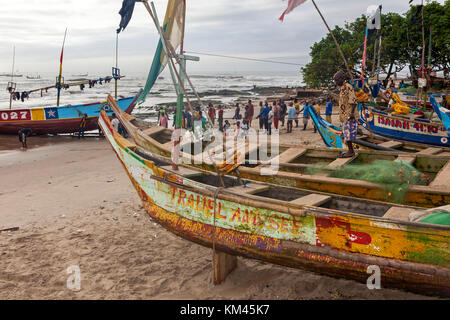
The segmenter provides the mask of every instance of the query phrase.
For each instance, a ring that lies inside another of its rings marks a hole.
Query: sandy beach
[[[42,137],[30,137],[28,151],[17,150],[0,151],[0,229],[19,227],[18,231],[0,232],[0,299],[427,299],[431,298],[403,291],[387,289],[371,290],[364,284],[242,258],[238,258],[238,266],[222,285],[212,286],[212,250],[184,240],[170,233],[149,218],[127,176],[106,140],[99,138],[88,138],[81,140],[69,137],[51,137],[44,141]],[[309,127],[305,132],[295,127],[292,135],[280,134],[282,142],[320,144],[320,137]],[[79,292],[67,289],[68,274],[67,269],[72,266],[80,267],[81,285]],[[2,143],[18,144],[17,137],[3,137]]]

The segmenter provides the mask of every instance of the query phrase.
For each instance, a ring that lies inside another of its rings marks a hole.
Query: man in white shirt
[[[112,115],[113,120],[112,118],[111,124],[112,124],[115,131],[118,132],[119,130],[119,125],[120,123],[115,114],[114,112]]]

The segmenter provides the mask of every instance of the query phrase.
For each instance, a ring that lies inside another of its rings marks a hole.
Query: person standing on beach
[[[261,118],[258,114],[257,118],[259,118],[259,130],[262,130],[264,126],[264,120],[262,116]],[[260,112],[264,109],[263,103],[261,100],[259,104],[260,110],[259,108]]]
[[[279,121],[281,114],[281,106],[274,101],[273,104],[273,110],[274,116],[273,120],[275,129],[278,130]]]
[[[22,144],[22,148],[27,149],[27,137],[31,135],[32,134],[32,130],[28,128],[24,128],[24,129],[19,130],[18,135],[19,136],[19,140]]]
[[[120,122],[117,118],[115,112],[114,114],[113,112],[112,117],[111,123],[113,127],[116,132],[119,132],[119,128]]]
[[[294,101],[294,106],[297,112],[297,114],[300,114],[301,110],[300,112],[300,103],[299,103],[297,98],[295,98]],[[295,120],[296,126],[297,128],[298,126],[298,116]]]
[[[274,119],[274,112],[272,107],[270,107],[269,112],[267,118],[267,125],[268,135],[271,135],[271,129],[272,123]]]
[[[304,128],[303,126],[303,131],[305,131],[309,120],[309,114],[307,110],[306,106],[308,106],[312,107],[313,106],[308,104],[311,104],[307,101],[306,101],[304,106],[303,109],[298,112],[304,111],[303,112],[303,122]]]
[[[249,123],[248,124],[250,129],[251,125],[254,115],[254,107],[252,103],[252,100],[249,100],[247,105],[248,107],[248,115],[247,119]]]
[[[221,104],[219,107],[218,115],[219,131],[223,132],[224,131],[223,128],[223,116],[224,112],[223,107]]]
[[[161,116],[160,114],[160,117],[159,124],[162,128],[163,127],[167,128],[168,126],[168,118],[166,113],[164,111]]]
[[[209,104],[208,114],[211,120],[213,125],[215,124],[215,109],[212,103]]]
[[[293,128],[293,122],[294,120],[297,116],[297,111],[295,108],[293,103],[291,102],[290,101],[290,106],[287,112],[288,117],[287,124],[287,133],[291,133]]]
[[[239,120],[241,116],[240,115],[240,110],[239,103],[236,103],[235,115],[234,115],[233,119],[238,120]]]
[[[332,104],[332,100],[330,96],[329,98],[326,107],[325,116],[326,114],[326,121],[331,124],[332,124],[332,109],[333,105]]]
[[[348,147],[348,152],[344,153],[339,156],[341,158],[346,158],[353,157],[355,154],[352,143],[355,141],[357,133],[358,126],[358,122],[359,114],[355,111],[357,103],[356,97],[353,88],[346,80],[346,76],[344,72],[340,70],[333,77],[336,84],[340,87],[339,104],[339,119],[342,124],[342,131],[343,137]]]
[[[287,112],[287,106],[283,100],[280,100],[281,111],[280,120],[282,124],[283,128],[285,125],[285,119]]]
[[[313,107],[319,116],[320,116],[321,112],[321,110],[319,104],[317,103],[319,103],[317,100],[313,102]],[[317,129],[315,123],[313,122],[314,129],[314,133],[318,132],[317,131]]]
[[[83,116],[79,125],[78,139],[80,139],[81,135],[84,139],[84,132],[86,127],[87,121],[87,115],[86,112]]]
[[[268,116],[270,109],[268,105],[268,104],[267,100],[265,103],[265,107],[261,110],[259,115],[256,118],[262,119],[264,125],[264,129],[267,130],[268,130],[268,124],[267,119],[268,121]]]

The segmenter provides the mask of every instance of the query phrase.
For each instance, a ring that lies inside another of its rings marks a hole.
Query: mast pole
[[[66,37],[67,32],[67,28],[66,28],[63,42],[61,54],[60,59],[60,67],[57,84],[57,106],[59,106],[60,100],[61,85],[62,75],[62,69],[63,57],[63,53]]]
[[[182,38],[180,46],[180,56],[181,63],[179,67],[180,80],[177,101],[176,117],[174,133],[174,142],[172,156],[172,169],[178,171],[180,149],[181,145],[181,131],[183,114],[184,104],[183,102],[184,100],[183,90],[182,92],[181,86],[184,86],[184,72],[182,71],[182,67],[186,68],[186,60],[183,55],[184,51],[184,38]],[[184,10],[186,10],[186,4],[185,0],[184,1]],[[183,34],[184,37],[184,31]]]
[[[314,0],[312,0],[312,2],[323,21],[328,30],[332,37],[344,62],[345,66],[350,78],[348,79],[352,79],[353,76],[352,75],[346,59],[339,44],[336,39],[332,31],[328,25],[322,14],[319,9]]]
[[[14,72],[15,60],[15,44],[13,47],[13,61],[12,65],[11,80],[11,88],[13,85]],[[12,96],[13,92],[10,92],[10,100],[9,105],[11,111],[12,108]]]
[[[120,34],[116,33],[116,59],[115,63],[116,71],[118,68],[118,35]],[[115,78],[115,98],[117,101],[118,93],[118,81],[117,77],[113,77]]]

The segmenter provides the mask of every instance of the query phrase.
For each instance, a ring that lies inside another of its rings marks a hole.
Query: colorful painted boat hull
[[[334,148],[343,148],[344,144],[342,137],[341,138],[342,130],[338,127],[333,125],[324,120],[316,111],[312,106],[305,106],[306,111],[308,112],[324,142],[327,147]]]
[[[360,111],[361,116],[359,121],[362,126],[373,133],[387,138],[392,139],[441,147],[450,147],[450,132],[444,127],[442,123],[430,122],[429,120],[417,119],[413,120],[407,116],[395,115],[389,114],[385,112],[375,110],[369,107],[361,106]]]
[[[81,119],[85,112],[88,116],[85,131],[96,130],[98,127],[98,118],[101,110],[105,110],[110,116],[113,112],[106,101],[87,104],[71,106],[66,106],[42,108],[0,110],[0,134],[17,134],[20,129],[27,128],[32,130],[33,134],[54,134],[78,132]],[[117,100],[117,104],[121,110],[131,113],[135,106],[141,90],[136,96]]]
[[[258,200],[254,197],[234,196],[224,191],[169,172],[156,165],[156,160],[145,159],[134,151],[137,147],[114,132],[106,114],[102,111],[99,123],[106,137],[130,178],[150,216],[170,231],[188,240],[210,247],[214,244],[217,250],[287,266],[313,271],[332,276],[353,279],[365,283],[370,275],[369,267],[379,268],[382,288],[390,286],[433,295],[450,296],[450,250],[448,243],[450,227],[411,223],[395,222],[385,219],[313,207],[290,208],[286,205],[277,205]]]

